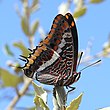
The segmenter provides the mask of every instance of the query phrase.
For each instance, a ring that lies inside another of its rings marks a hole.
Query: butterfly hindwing
[[[72,34],[73,41],[72,46],[73,44],[73,51],[74,55],[73,53],[74,57],[73,55],[74,62],[73,60],[74,63],[73,68],[74,66],[74,71],[76,71],[77,62],[78,56],[78,37],[76,25],[74,20],[71,14],[69,13],[68,12],[65,16],[67,20],[69,25],[70,25],[71,34]]]

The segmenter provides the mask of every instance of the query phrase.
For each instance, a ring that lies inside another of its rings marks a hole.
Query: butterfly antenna
[[[28,60],[20,58],[19,59],[25,62]]]
[[[82,51],[80,55],[78,62],[76,71],[77,69],[78,71],[79,64],[80,64],[83,53]]]
[[[28,49],[31,53],[33,50],[29,48]]]
[[[87,66],[80,70],[80,72],[87,68],[96,64],[102,61],[100,60],[97,61]]]
[[[22,55],[19,56],[25,59],[26,59],[28,58]]]

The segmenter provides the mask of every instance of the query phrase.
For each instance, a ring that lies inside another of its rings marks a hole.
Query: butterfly
[[[72,15],[69,13],[64,14],[66,15],[59,14],[55,17],[50,31],[45,39],[40,42],[38,46],[37,46],[32,50],[30,49],[31,52],[28,57],[21,56],[23,61],[25,60],[26,62],[24,66],[22,67],[24,71],[24,73],[27,77],[35,79],[41,83],[48,84],[46,85],[65,86],[69,86],[78,80],[80,77],[81,72],[76,72],[78,56],[78,36],[75,22]]]

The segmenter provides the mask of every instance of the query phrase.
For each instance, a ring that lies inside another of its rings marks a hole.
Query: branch
[[[28,88],[32,81],[31,79],[26,78],[26,80],[21,90],[17,92],[17,94],[12,100],[10,104],[8,105],[7,110],[13,110],[14,107],[19,100],[24,94],[25,96],[25,94],[28,89]]]
[[[13,109],[18,101],[19,101],[22,96],[25,95],[26,91],[27,93],[28,88],[32,81],[32,79],[26,78],[24,78],[24,82],[23,86],[19,91],[16,87],[16,94],[17,94],[12,100],[9,105],[8,104],[7,110],[13,110]],[[23,5],[23,9],[26,11],[26,15],[28,20],[28,27],[30,27],[30,18],[31,14],[29,10],[28,11],[29,7],[29,1],[27,0],[23,1],[26,2],[24,4],[26,5]],[[31,37],[31,33],[28,37],[30,48],[33,48],[34,46],[34,39],[32,35]]]

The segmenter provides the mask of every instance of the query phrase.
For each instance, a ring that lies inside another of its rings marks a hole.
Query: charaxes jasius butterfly
[[[52,25],[51,29],[49,33],[45,39],[39,43],[39,44],[35,49],[31,50],[30,49],[31,53],[27,58],[23,56],[20,56],[24,58],[25,58],[26,62],[24,66],[22,67],[24,71],[24,74],[28,77],[35,79],[40,82],[45,84],[59,86],[68,86],[72,84],[77,81],[80,77],[81,72],[76,72],[78,55],[78,38],[77,31],[74,19],[70,13],[67,13],[64,17],[62,14],[58,14],[55,18]],[[24,60],[23,58],[22,60]]]

